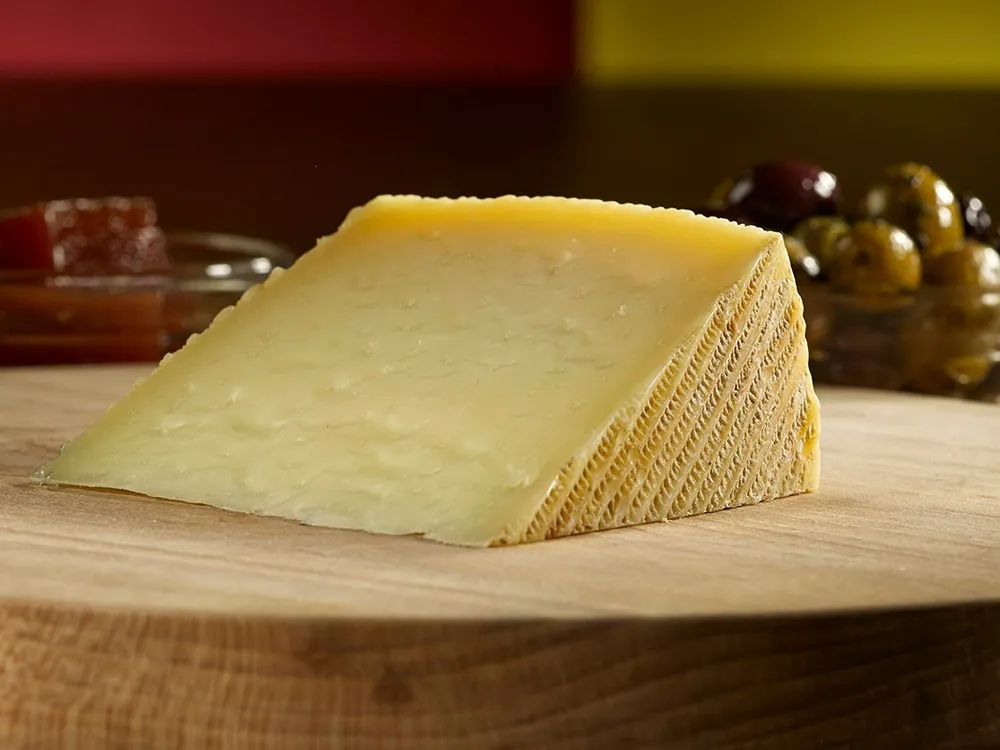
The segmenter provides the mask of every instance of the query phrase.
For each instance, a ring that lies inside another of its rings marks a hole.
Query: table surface
[[[823,478],[817,493],[701,517],[509,548],[469,550],[426,541],[304,526],[278,519],[240,515],[201,506],[114,493],[30,486],[26,475],[116,399],[146,367],[0,370],[0,409],[6,423],[0,434],[0,598],[45,600],[54,603],[252,615],[373,617],[648,616],[720,616],[936,605],[1000,599],[1000,494],[996,482],[995,458],[1000,450],[1000,408],[976,403],[857,390],[823,390]]]
[[[879,393],[823,390],[825,470],[819,493],[696,518],[499,550],[470,550],[421,541],[314,528],[184,504],[106,493],[47,489],[28,485],[26,475],[126,389],[138,371],[133,368],[0,370],[0,631],[0,734],[4,747],[321,748],[335,741],[358,747],[514,748],[699,747],[748,750],[754,747],[994,747],[1000,742],[1000,503],[994,469],[1000,436],[1000,411],[995,406]]]

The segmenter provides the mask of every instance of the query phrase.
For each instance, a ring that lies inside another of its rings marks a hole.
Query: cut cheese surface
[[[420,534],[445,542],[476,546],[530,541],[689,515],[812,491],[819,477],[819,412],[809,373],[801,305],[780,235],[684,211],[561,198],[434,199],[387,195],[351,212],[340,228],[284,273],[276,273],[170,358],[35,475],[41,481],[117,489],[337,527],[392,534]]]

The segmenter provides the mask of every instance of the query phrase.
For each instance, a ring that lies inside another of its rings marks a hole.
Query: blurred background
[[[111,361],[154,361],[208,324],[218,309],[336,228],[349,209],[385,192],[436,195],[552,194],[705,209],[715,188],[761,161],[798,159],[838,177],[844,213],[872,196],[899,208],[891,222],[907,231],[877,234],[841,223],[801,242],[797,273],[831,284],[803,285],[814,375],[823,382],[898,388],[1000,401],[1000,255],[982,243],[966,243],[934,266],[920,216],[954,224],[933,230],[951,243],[962,235],[1000,246],[1000,236],[984,210],[969,224],[967,206],[999,206],[1000,4],[997,0],[843,0],[818,4],[781,0],[240,0],[51,0],[0,4],[0,209],[64,197],[149,196],[159,212],[118,206],[128,220],[159,222],[167,236],[143,229],[109,244],[101,233],[122,219],[94,213],[17,227],[0,220],[0,265],[15,268],[0,280],[0,365]],[[147,275],[96,283],[91,269],[52,261],[75,242],[87,244],[97,257],[143,261]],[[815,198],[831,175],[779,174],[778,202],[788,202],[784,186]],[[904,162],[927,164],[936,172],[907,173],[882,192],[886,167]],[[154,266],[165,241],[172,270],[166,277]],[[901,265],[894,243],[900,235],[910,246]]]
[[[888,164],[906,159],[927,162],[959,189],[1000,204],[996,172],[1000,110],[1000,4],[992,0],[846,0],[816,4],[782,0],[691,2],[677,0],[92,0],[0,4],[0,205],[9,206],[42,199],[109,194],[145,194],[157,199],[163,226],[249,233],[286,243],[299,253],[336,226],[348,208],[379,193],[463,194],[550,193],[685,206],[700,205],[719,180],[763,159],[792,157],[813,161],[836,173],[846,191],[864,186]]]

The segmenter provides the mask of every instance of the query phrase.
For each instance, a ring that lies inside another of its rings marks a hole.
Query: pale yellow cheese
[[[163,364],[35,475],[43,481],[118,489],[338,527],[391,534],[421,534],[440,541],[469,545],[516,543],[690,515],[810,491],[817,487],[819,412],[810,377],[801,305],[780,235],[684,211],[559,198],[438,199],[381,197],[352,212],[339,229],[284,273],[274,275]]]

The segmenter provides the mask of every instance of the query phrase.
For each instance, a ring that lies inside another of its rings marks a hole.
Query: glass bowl
[[[192,232],[167,234],[168,247],[174,266],[169,273],[124,275],[75,275],[33,271],[0,271],[0,366],[25,366],[96,363],[157,362],[167,353],[179,349],[191,334],[203,331],[222,308],[235,303],[248,288],[264,280],[274,268],[290,266],[295,257],[288,248],[265,240],[229,234]]]
[[[816,383],[916,392],[1000,403],[1000,293],[966,289],[923,288],[911,295],[862,297],[840,292],[818,282],[799,283],[799,290],[803,300],[811,370]]]

